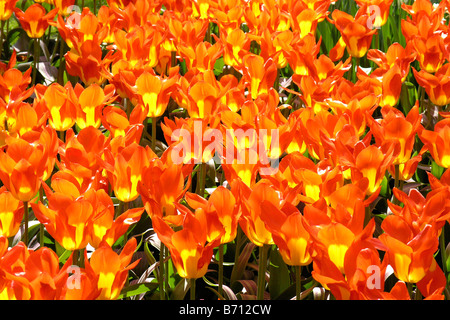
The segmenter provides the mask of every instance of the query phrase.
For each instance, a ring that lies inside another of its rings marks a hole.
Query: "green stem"
[[[152,117],[152,133],[151,138],[152,136],[151,146],[152,150],[156,153],[156,127],[157,117]]]
[[[447,280],[447,276],[448,272],[446,262],[447,264],[447,256],[445,242],[445,224],[441,231],[439,238],[440,247],[442,264],[442,268]]]
[[[400,173],[400,169],[398,163],[396,166],[395,164],[394,183],[394,188],[397,189],[398,189],[400,185],[399,183],[400,179],[399,180]],[[399,205],[399,200],[394,196],[393,200],[393,204],[398,205]]]
[[[164,269],[164,291],[167,293],[169,293],[169,264],[170,260],[168,259],[169,255],[169,249],[166,245],[164,248],[164,256],[166,261],[163,263],[165,264]]]
[[[65,44],[67,43],[65,43],[60,34],[60,55],[59,60],[60,58],[60,64],[58,70],[58,77],[57,79],[59,84],[64,86],[64,80],[65,62],[64,56]]]
[[[295,266],[295,270],[296,288],[296,300],[300,300],[301,298],[301,273],[302,267],[300,266]]]
[[[219,252],[218,271],[218,289],[219,295],[223,297],[223,273],[224,251],[223,244],[220,244],[219,247]]]
[[[39,41],[41,41],[37,38],[35,39],[34,40],[34,65],[32,77],[32,85],[34,86],[36,83],[36,79],[38,66],[40,58],[39,56],[40,54],[40,48]]]
[[[258,274],[257,295],[257,300],[264,300],[265,284],[265,276],[267,265],[267,261],[269,245],[265,244],[263,244],[263,245],[259,247],[259,267]]]
[[[198,184],[197,189],[197,194],[201,196],[202,197],[204,197],[205,189],[206,176],[206,172],[207,164],[205,163],[201,163],[200,165],[199,172],[198,170],[199,175],[197,180]]]
[[[4,30],[5,22],[3,19],[0,24],[0,59],[1,61],[1,57],[3,49],[4,35]]]
[[[367,225],[372,217],[372,213],[370,209],[370,205],[369,204],[365,207],[365,211],[364,226],[366,226]]]
[[[123,208],[121,213],[122,213],[126,212],[129,208],[129,202],[123,202]],[[124,246],[127,242],[128,240],[128,236],[126,231],[124,234]]]
[[[189,278],[190,284],[190,300],[195,300],[195,295],[196,283],[196,279],[194,278],[190,279]]]
[[[23,239],[25,240],[23,240],[26,246],[28,247],[28,224],[29,220],[28,207],[28,201],[24,201],[23,203],[24,213],[24,221],[25,229]]]
[[[160,262],[159,269],[159,284],[160,296],[160,300],[165,300],[165,296],[164,283],[165,273],[164,268],[165,270],[165,265],[164,261],[165,259],[164,255],[165,251],[165,246],[161,241],[160,250],[160,259],[159,264]]]
[[[80,268],[84,268],[84,252],[85,248],[80,249],[76,250],[78,251],[78,260],[77,264]]]
[[[44,247],[44,234],[45,228],[43,224],[41,222],[40,224],[39,239],[40,247]],[[44,201],[43,196],[44,190],[42,184],[42,182],[40,187],[39,194],[39,198],[41,203],[44,204]]]

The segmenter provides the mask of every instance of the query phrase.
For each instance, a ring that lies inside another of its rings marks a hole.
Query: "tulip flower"
[[[188,279],[196,279],[204,276],[210,263],[214,248],[219,244],[221,234],[211,242],[207,242],[207,235],[205,227],[192,213],[187,213],[184,219],[182,230],[175,231],[171,228],[159,217],[153,218],[153,226],[160,240],[169,248],[174,266],[181,277]]]
[[[93,218],[90,226],[90,244],[95,248],[99,248],[103,240],[105,242],[112,247],[116,241],[123,235],[125,234],[130,226],[138,222],[145,208],[135,208],[127,210],[115,218],[115,214],[114,205],[110,196],[102,189],[98,190],[90,189],[82,196],[89,201],[94,209]]]
[[[76,120],[77,110],[79,108],[76,96],[70,81],[64,87],[57,83],[53,83],[47,87],[39,84],[35,88],[35,92],[39,100],[40,106],[49,112],[49,123],[51,127],[58,131],[66,131],[74,125]]]
[[[23,208],[23,204],[18,200],[9,192],[7,191],[5,187],[1,187],[0,190],[0,236],[9,237],[7,238],[14,236],[18,232],[23,216],[24,211]]]
[[[7,237],[0,237],[0,242],[3,253],[0,262],[0,267],[2,271],[0,274],[1,283],[0,288],[0,295],[2,299],[15,300],[30,300],[33,294],[31,285],[28,280],[24,277],[26,261],[30,255],[30,251],[24,243],[20,242],[9,250],[7,250],[8,246]]]
[[[103,84],[110,76],[109,68],[114,58],[114,52],[110,51],[103,57],[100,45],[92,40],[85,40],[81,45],[78,52],[74,49],[67,52],[65,56],[67,72],[71,75],[79,77],[87,87],[88,86],[94,83],[99,85]]]
[[[367,14],[372,17],[373,12],[373,8],[377,8],[375,12],[375,19],[371,22],[373,28],[380,28],[385,25],[388,19],[390,7],[393,1],[394,0],[356,0],[357,4],[361,7],[367,8]]]
[[[117,254],[109,245],[104,242],[92,254],[88,262],[86,259],[86,269],[98,276],[97,288],[101,291],[97,299],[102,300],[113,300],[117,299],[127,279],[129,270],[133,269],[139,262],[138,260],[132,262],[132,257],[137,245],[136,239],[132,237],[125,245],[120,254]]]
[[[270,87],[274,84],[277,74],[277,70],[276,63],[270,58],[265,61],[261,56],[256,55],[252,54],[249,54],[243,57],[243,64],[239,68],[243,68],[244,78],[249,87],[249,89],[252,99],[256,99],[259,95],[267,93]]]
[[[167,107],[171,93],[176,89],[177,75],[176,70],[173,70],[168,78],[161,78],[160,76],[145,72],[136,79],[137,94],[140,99],[140,101],[146,110],[148,110],[147,117],[153,118],[162,116]]]
[[[236,28],[228,32],[230,33],[222,33],[219,41],[223,41],[224,50],[223,55],[225,64],[234,67],[242,63],[242,59],[244,55],[248,53],[250,46],[250,42],[247,34],[243,32],[240,28]]]
[[[353,159],[349,158],[341,158],[341,161],[345,161],[351,170],[351,177],[353,184],[364,178],[368,179],[367,195],[371,195],[377,192],[385,175],[386,171],[395,159],[398,152],[395,148],[393,143],[386,143],[383,147],[379,148],[374,145],[365,146],[364,143],[358,143],[355,147]]]
[[[52,300],[59,299],[61,291],[68,277],[67,269],[70,264],[66,263],[61,269],[59,265],[59,259],[55,252],[48,248],[44,247],[37,250],[27,249],[24,243],[20,242],[0,258],[0,265],[3,272],[0,281],[2,289],[0,293],[1,299],[36,300]],[[67,262],[72,263],[70,257]]]
[[[30,75],[32,71],[32,67],[28,69],[23,73],[19,70],[15,68],[14,69],[12,65],[0,75],[0,96],[7,104],[14,101],[18,101],[17,102],[26,100],[32,93],[33,89],[31,88],[27,90],[27,88],[30,84],[32,79]],[[15,61],[13,57],[11,61]]]
[[[333,22],[336,27],[341,33],[342,39],[346,46],[349,55],[355,58],[361,58],[366,54],[371,45],[372,37],[377,31],[376,29],[371,30],[368,26],[368,21],[369,17],[364,10],[360,9],[354,18],[349,14],[336,9],[332,13]]]
[[[305,221],[298,209],[290,205],[285,205],[280,209],[270,202],[265,199],[261,204],[261,218],[272,235],[274,242],[278,247],[281,255],[286,264],[294,266],[304,266],[310,264],[312,260],[311,252],[310,251],[312,244],[312,239],[306,228],[304,226]]]
[[[412,45],[407,45],[405,49],[401,44],[397,43],[393,43],[385,52],[377,49],[370,49],[367,54],[367,59],[372,61],[377,64],[379,68],[387,71],[395,65],[397,65],[400,69],[402,82],[405,81],[410,69],[410,64],[414,61],[417,53],[413,50]]]
[[[436,71],[434,75],[424,70],[417,71],[413,68],[414,75],[419,85],[423,87],[432,103],[438,106],[444,106],[450,103],[450,97],[449,93],[450,83],[450,69],[447,63]]]
[[[95,177],[97,172],[102,169],[101,165],[102,165],[101,157],[105,151],[109,141],[99,130],[91,126],[81,130],[76,136],[71,128],[66,134],[66,143],[64,148],[60,150],[61,162],[61,166],[62,170],[69,170],[76,178],[82,182],[81,185],[90,184]]]
[[[261,218],[261,202],[265,200],[270,201],[274,206],[279,208],[281,200],[276,191],[267,183],[263,181],[257,183],[251,188],[246,185],[242,181],[236,180],[232,183],[232,191],[239,202],[241,206],[242,215],[239,223],[242,229],[251,242],[260,247],[273,244],[273,238],[271,232],[266,227],[264,222]]]
[[[115,98],[114,94],[115,92],[114,86],[108,84],[104,89],[95,83],[85,88],[78,84],[74,88],[75,93],[78,97],[79,108],[78,109],[76,121],[77,125],[82,129],[91,126],[98,129],[101,124],[101,119],[103,107],[107,104],[111,103]]]
[[[220,239],[220,243],[223,244],[233,241],[235,239],[237,231],[237,227],[240,215],[236,201],[236,200],[231,191],[219,185],[211,194],[208,200],[206,200],[196,194],[187,192],[185,196],[187,204],[193,209],[194,209],[196,218],[203,222],[207,229],[207,241],[212,241],[219,234],[224,233]]]
[[[18,1],[19,0],[2,0],[2,2],[0,6],[1,9],[0,14],[0,20],[3,21],[7,21],[11,16]]]
[[[405,163],[411,156],[414,145],[414,137],[421,127],[421,116],[419,113],[418,105],[416,104],[405,117],[401,112],[393,108],[382,108],[383,119],[380,122],[372,121],[370,125],[371,130],[376,140],[378,145],[382,145],[386,141],[392,140],[393,141],[398,141],[400,145],[400,151],[393,164]]]
[[[137,191],[137,186],[142,177],[142,172],[150,165],[150,161],[157,157],[148,146],[145,148],[135,143],[133,143],[119,151],[117,154],[110,152],[106,155],[107,158],[105,167],[108,172],[110,182],[116,196],[120,201],[127,202],[135,200],[139,195]]]
[[[89,201],[82,197],[76,198],[76,194],[66,194],[58,192],[52,192],[48,186],[44,184],[44,189],[46,193],[48,201],[48,208],[41,202],[31,204],[34,212],[39,221],[44,225],[51,236],[67,250],[76,250],[85,248],[90,239],[88,231],[88,226],[91,222],[93,218],[94,209]]]
[[[314,278],[322,284],[325,288],[329,289],[338,300],[361,300],[388,299],[389,293],[384,292],[384,282],[387,265],[387,260],[380,261],[380,256],[378,250],[380,247],[371,236],[374,230],[375,225],[372,220],[370,224],[361,234],[352,241],[347,249],[343,248],[343,270],[338,268],[333,260],[327,256],[326,252],[319,251],[314,260],[313,266],[314,270],[312,273]],[[409,296],[406,291],[406,296]]]
[[[41,38],[44,34],[49,25],[49,21],[53,20],[58,11],[56,8],[47,13],[44,7],[38,3],[32,5],[24,12],[17,7],[14,11],[22,27],[30,38],[36,39]]]
[[[422,130],[418,132],[419,137],[426,147],[430,153],[434,161],[440,166],[446,168],[450,168],[450,148],[447,142],[450,134],[450,119],[444,119],[436,123],[433,131],[429,130]]]
[[[175,204],[182,198],[190,184],[190,177],[187,183],[185,183],[186,178],[183,172],[183,164],[166,164],[159,159],[155,159],[142,173],[142,177],[140,181],[138,181],[137,188],[138,192],[141,196],[146,210],[151,217],[156,216],[164,217],[168,219],[172,219],[178,217]],[[175,224],[179,224],[178,220]]]
[[[368,76],[359,68],[357,74],[358,78],[362,81],[366,81],[370,83],[376,94],[381,96],[379,105],[382,107],[395,107],[397,104],[400,98],[402,83],[401,71],[398,65],[394,65],[386,71],[382,69],[377,69]]]
[[[33,145],[23,139],[17,138],[8,138],[6,142],[8,146],[6,152],[0,152],[0,178],[3,183],[16,199],[25,202],[32,200],[37,193],[41,183],[42,178],[46,169],[46,165],[47,159],[45,153],[45,149],[43,145]]]
[[[387,248],[387,256],[397,278],[403,281],[411,283],[416,283],[423,279],[431,266],[433,260],[433,256],[438,247],[437,229],[430,225],[426,225],[421,232],[414,234],[403,220],[397,216],[393,215],[383,221],[382,227],[385,232],[379,238]]]

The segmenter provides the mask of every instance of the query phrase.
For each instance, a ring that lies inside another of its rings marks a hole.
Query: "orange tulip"
[[[208,42],[200,42],[193,48],[185,46],[180,44],[179,49],[181,57],[186,64],[187,70],[195,70],[200,72],[204,72],[207,70],[213,70],[215,64],[217,60],[222,54],[223,49],[221,43],[216,43],[212,45]]]
[[[383,119],[379,122],[372,120],[369,125],[379,147],[380,146],[387,141],[391,141],[398,145],[400,150],[392,165],[402,165],[401,171],[403,172],[404,166],[410,160],[414,146],[416,134],[422,128],[418,105],[416,104],[409,112],[406,118],[401,112],[394,108],[383,108],[382,111]],[[406,178],[416,170],[411,168],[413,172],[405,173]]]
[[[161,126],[166,142],[170,147],[171,157],[179,163],[190,164],[206,163],[214,158],[216,150],[221,155],[221,145],[223,142],[222,136],[215,134],[219,131],[220,118],[216,116],[208,116],[202,119],[190,118],[175,118],[173,122],[166,117]]]
[[[140,102],[147,111],[148,109],[147,117],[158,117],[162,116],[167,107],[171,94],[176,89],[177,75],[178,69],[172,69],[169,77],[163,78],[157,75],[145,72],[136,79],[137,94]]]
[[[13,197],[11,193],[7,191],[5,187],[1,187],[0,190],[0,236],[9,237],[7,238],[14,236],[18,232],[23,216],[24,211],[23,209],[23,205],[20,201]]]
[[[102,189],[98,190],[90,189],[82,196],[90,202],[94,210],[92,222],[89,227],[90,241],[89,243],[95,248],[100,248],[102,241],[106,242],[109,246],[113,246],[116,241],[123,235],[125,234],[130,226],[138,222],[145,208],[135,208],[127,210],[114,219],[115,215],[114,205],[110,196]]]
[[[68,276],[61,288],[58,300],[94,300],[100,296],[101,291],[98,287],[98,280],[99,276],[90,268],[81,268],[73,265],[73,252],[62,269],[67,274],[74,273]],[[84,260],[88,261],[86,254]]]
[[[145,168],[142,174],[142,179],[138,182],[137,189],[143,200],[146,211],[151,217],[156,216],[164,217],[168,219],[177,219],[177,214],[175,204],[182,198],[190,184],[190,175],[187,183],[185,183],[186,177],[183,171],[183,164],[176,164],[160,160],[161,159],[154,159],[151,163],[149,167]]]
[[[85,40],[81,45],[78,52],[74,49],[73,49],[65,54],[67,72],[71,75],[79,77],[87,87],[88,86],[94,83],[101,85],[108,79],[111,77],[109,70],[110,65],[114,59],[113,55],[116,54],[112,51],[109,51],[104,57],[99,43],[97,43],[93,40]]]
[[[71,128],[66,134],[66,144],[59,152],[61,159],[61,170],[68,170],[79,180],[81,185],[89,185],[96,177],[97,172],[103,169],[101,158],[106,149],[109,142],[109,139],[103,135],[101,131],[92,127],[83,128],[76,136]]]
[[[14,102],[14,101],[19,102],[26,100],[32,93],[33,89],[31,88],[27,90],[27,88],[31,82],[31,75],[32,68],[27,69],[24,73],[17,69],[13,67],[15,65],[11,64],[0,76],[0,97],[8,104]],[[12,58],[10,62],[15,62],[15,58]]]
[[[435,105],[440,106],[444,106],[450,103],[450,96],[449,92],[450,86],[450,69],[448,64],[446,64],[435,71],[435,75],[431,74],[424,70],[417,71],[413,68],[413,72],[418,84],[424,88],[429,98]]]
[[[68,82],[64,87],[57,83],[53,83],[47,87],[39,84],[35,88],[35,92],[39,100],[38,104],[45,110],[47,110],[49,114],[49,123],[51,127],[58,131],[65,131],[72,127],[75,124],[78,106],[76,95],[70,82]]]
[[[390,143],[380,148],[374,145],[365,146],[364,143],[359,142],[355,147],[354,151],[354,155],[351,159],[349,156],[341,157],[341,162],[346,164],[347,168],[351,168],[351,177],[353,184],[360,180],[366,178],[368,179],[368,184],[366,192],[368,196],[377,192],[385,175],[386,171],[395,159],[398,152],[394,147],[394,144]]]
[[[134,268],[139,262],[138,260],[132,262],[132,257],[137,245],[136,239],[132,237],[126,244],[119,255],[106,243],[104,241],[92,254],[88,262],[86,258],[85,268],[91,272],[98,276],[97,288],[101,291],[97,299],[102,300],[114,300],[118,298],[121,291],[126,282],[128,275],[128,271]]]
[[[3,0],[1,1],[0,10],[0,20],[3,21],[7,21],[11,16],[18,1],[19,0]]]
[[[67,268],[67,264],[60,268],[58,257],[55,252],[48,248],[44,247],[37,250],[27,249],[23,243],[20,242],[0,258],[0,265],[3,272],[0,281],[3,290],[0,293],[1,299],[36,300],[50,300],[59,299],[61,290],[65,283],[68,277]]]
[[[446,118],[436,123],[433,131],[429,130],[422,130],[418,132],[419,138],[424,144],[427,149],[430,153],[434,161],[440,166],[446,168],[450,168],[450,147],[447,142],[450,136],[450,119]]]
[[[219,41],[223,42],[224,50],[223,54],[224,62],[227,65],[234,67],[242,63],[243,56],[247,54],[249,50],[250,46],[250,41],[247,34],[243,32],[240,28],[236,28],[226,33],[222,32]]]
[[[371,84],[372,88],[376,94],[380,96],[380,100],[379,105],[382,107],[395,107],[399,101],[402,88],[402,76],[401,72],[400,67],[394,64],[392,67],[386,70],[379,68],[373,71],[369,76],[364,73],[361,68],[358,68],[357,74],[358,78],[362,81],[366,81]]]
[[[149,146],[143,147],[135,143],[133,143],[119,151],[118,153],[107,152],[106,166],[105,167],[108,172],[110,182],[116,196],[120,201],[127,202],[135,200],[139,195],[137,191],[137,186],[142,177],[143,170],[150,166],[150,161],[156,158],[156,156]]]
[[[77,125],[82,129],[91,126],[98,129],[100,127],[101,123],[102,110],[105,105],[111,103],[116,98],[114,86],[110,85],[105,86],[105,88],[101,88],[99,85],[94,83],[85,88],[78,84],[74,88],[75,93],[78,97],[79,108],[78,109],[76,121]]]
[[[396,65],[400,68],[402,82],[404,81],[409,73],[410,65],[415,59],[416,53],[413,49],[412,45],[408,44],[405,49],[400,43],[394,43],[390,45],[386,52],[376,49],[370,49],[367,54],[367,59],[372,61],[377,64],[379,68],[386,71]]]
[[[46,184],[43,185],[48,201],[48,208],[41,202],[31,204],[34,212],[39,221],[44,225],[51,236],[67,250],[76,250],[85,248],[90,240],[88,227],[93,218],[94,209],[91,203],[86,199],[80,196],[76,193],[69,194],[60,192],[52,192]]]
[[[107,28],[99,23],[97,16],[92,13],[88,7],[85,7],[81,13],[74,11],[68,13],[70,13],[65,22],[63,16],[67,15],[67,12],[58,15],[57,21],[53,23],[57,28],[62,38],[73,52],[79,53],[82,51],[81,47],[85,42],[90,41],[99,45],[103,41],[107,34]]]
[[[32,200],[39,190],[42,178],[46,169],[47,159],[44,146],[39,144],[33,145],[23,139],[17,138],[7,138],[6,142],[8,146],[6,152],[0,152],[0,178],[3,183],[16,199],[26,202]]]
[[[205,226],[191,213],[187,212],[183,220],[183,230],[175,231],[158,216],[153,219],[153,226],[160,240],[169,248],[173,264],[181,277],[188,279],[196,279],[204,276],[210,263],[214,248],[219,245],[221,233],[212,242],[207,242],[207,234]]]
[[[311,251],[310,250],[312,246],[312,239],[306,228],[304,226],[305,221],[302,215],[297,208],[291,205],[284,205],[281,209],[277,207],[269,201],[265,200],[261,204],[261,218],[272,235],[274,242],[278,247],[281,255],[286,264],[296,266],[304,266],[310,264],[312,261]]]
[[[32,250],[27,248],[27,247],[22,241],[8,250],[8,239],[5,237],[0,237],[0,246],[2,255],[0,261],[0,267],[2,271],[0,274],[0,297],[5,300],[31,300],[33,293],[32,288],[28,280],[24,276],[26,268],[25,264]]]
[[[220,239],[220,243],[223,244],[233,241],[236,236],[238,223],[240,215],[238,211],[239,208],[231,191],[222,186],[218,186],[211,194],[208,200],[205,199],[195,194],[187,192],[185,198],[188,205],[195,210],[195,216],[206,226],[207,232],[207,241],[211,241],[217,237],[217,234],[223,233]]]
[[[128,118],[126,112],[120,108],[115,106],[108,106],[103,109],[102,121],[101,121],[103,126],[110,132],[110,136],[114,139],[116,137],[125,137],[127,132],[135,130],[133,131],[139,132],[139,137],[141,136],[143,127],[142,123],[145,117],[133,117],[139,113],[138,107],[132,110],[137,112],[131,112],[130,120]]]
[[[366,8],[368,16],[372,16],[375,7],[376,9],[375,14],[375,18],[372,22],[372,28],[380,28],[385,25],[388,19],[390,7],[394,0],[356,0],[356,3],[361,7]]]
[[[372,221],[365,230],[352,241],[345,244],[344,239],[338,241],[339,245],[333,243],[341,237],[345,238],[344,233],[337,233],[332,236],[337,238],[331,241],[331,246],[327,251],[319,250],[314,258],[312,276],[326,288],[330,290],[334,297],[338,300],[361,300],[388,299],[389,293],[384,292],[384,282],[387,264],[386,258],[381,263],[378,251],[380,247],[372,237],[375,225]],[[339,268],[336,264],[336,261],[343,261],[343,267]],[[378,273],[373,274],[374,270]],[[406,291],[406,296],[409,296]]]
[[[364,56],[371,45],[372,37],[377,31],[376,29],[372,30],[368,27],[368,21],[369,17],[366,13],[365,9],[361,8],[354,17],[349,14],[336,9],[332,14],[332,21],[341,34],[342,40],[345,44],[349,55],[355,58],[360,58]]]
[[[256,55],[252,54],[249,54],[243,57],[243,64],[239,68],[243,68],[244,78],[249,88],[252,99],[256,99],[260,95],[268,93],[270,87],[272,87],[275,81],[277,74],[277,70],[276,63],[270,58],[265,61],[261,56]]]
[[[41,5],[38,2],[28,7],[28,9],[24,12],[18,8],[15,8],[14,12],[20,23],[22,27],[30,38],[41,38],[44,34],[49,25],[49,21],[53,20],[58,11],[56,8],[47,13],[45,8]]]
[[[275,207],[279,208],[281,201],[275,189],[274,189],[267,183],[263,181],[257,183],[251,188],[249,187],[241,181],[236,180],[231,183],[232,190],[240,205],[242,214],[239,223],[242,229],[252,243],[260,247],[264,245],[269,245],[274,244],[273,238],[271,232],[266,227],[264,222],[261,218],[261,214],[262,210],[261,206],[261,202],[265,200],[270,201]]]
[[[438,247],[438,230],[434,227],[430,225],[426,225],[419,233],[414,233],[400,216],[392,215],[383,220],[382,228],[385,232],[379,238],[387,248],[387,256],[397,278],[405,282],[416,283],[423,279],[431,266],[433,259],[433,255],[436,251]]]

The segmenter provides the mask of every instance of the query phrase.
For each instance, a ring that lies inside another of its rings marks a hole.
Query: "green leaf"
[[[270,264],[269,269],[270,275],[269,290],[271,297],[271,299],[275,299],[284,291],[290,286],[290,277],[289,270],[287,266],[283,260],[277,248],[273,247],[270,254]]]
[[[183,300],[190,287],[190,283],[186,279],[182,279],[182,281],[179,281],[177,285],[175,287],[170,297],[171,300]]]
[[[220,76],[218,75],[222,74],[224,65],[225,65],[223,57],[221,57],[217,59],[214,65],[214,73],[216,76]]]
[[[59,262],[63,264],[65,263],[70,256],[72,252],[73,251],[67,250],[60,245],[57,241],[55,241],[55,245],[56,253],[59,257]]]
[[[390,190],[388,180],[386,176],[385,176],[382,181],[381,185],[380,196],[381,196],[385,198],[390,198]]]
[[[154,282],[150,283],[143,283],[131,285],[123,289],[122,290],[119,296],[119,299],[122,299],[130,297],[144,293],[154,290],[158,288],[158,283]]]
[[[445,170],[446,169],[440,166],[434,161],[432,161],[431,167],[431,171],[432,175],[439,179],[440,179]]]

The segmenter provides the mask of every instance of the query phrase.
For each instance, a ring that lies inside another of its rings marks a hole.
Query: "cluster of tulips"
[[[202,298],[199,283],[218,299],[448,299],[450,195],[450,125],[450,71],[449,2],[445,0],[434,6],[429,0],[411,1],[395,8],[407,16],[398,23],[406,44],[390,42],[383,52],[379,48],[394,0],[356,0],[353,13],[342,11],[346,1],[310,0],[109,0],[103,4],[58,0],[30,1],[0,0],[1,38],[0,95],[0,299],[113,299],[135,297],[154,299],[183,298],[189,290],[192,299]],[[13,22],[17,23],[31,50],[20,51],[7,34]],[[329,51],[324,44],[333,33],[338,35]]]

